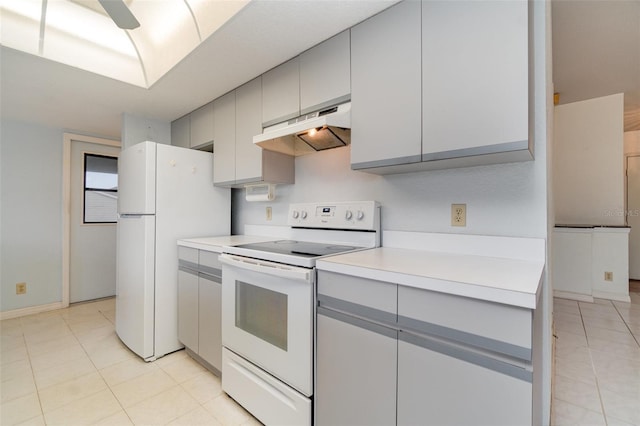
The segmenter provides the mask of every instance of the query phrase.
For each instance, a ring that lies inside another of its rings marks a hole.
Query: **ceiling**
[[[2,45],[146,88],[152,85],[247,4],[248,0],[219,1],[205,0],[23,0],[5,0],[0,4],[1,22],[0,39]],[[108,6],[116,18],[115,22],[99,1]],[[120,28],[113,23],[118,21],[129,30]],[[123,17],[132,18],[125,23]]]
[[[114,79],[10,48],[4,45],[0,46],[0,115],[4,119],[36,123],[80,133],[115,138],[120,138],[122,113],[166,121],[174,120],[339,32],[392,5],[397,0],[252,0],[227,22],[198,44],[195,49],[146,88]],[[625,92],[625,130],[640,130],[640,2],[636,0],[552,0],[554,83],[562,104],[621,92]]]
[[[308,0],[252,0],[243,8],[148,88],[130,84],[37,56],[2,46],[0,52],[0,113],[3,119],[30,122],[87,134],[115,138],[120,138],[122,112],[152,119],[171,121],[199,107],[317,44],[394,4],[398,0]]]

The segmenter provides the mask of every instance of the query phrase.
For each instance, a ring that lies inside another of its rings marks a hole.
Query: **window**
[[[115,223],[117,219],[118,184],[117,157],[84,153],[84,206],[83,223]]]

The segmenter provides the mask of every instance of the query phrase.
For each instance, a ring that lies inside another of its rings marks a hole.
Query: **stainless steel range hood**
[[[344,146],[350,144],[350,129],[351,123],[350,114],[351,102],[318,111],[278,124],[265,128],[262,134],[253,137],[253,143],[265,149],[295,156],[307,154],[322,150]]]

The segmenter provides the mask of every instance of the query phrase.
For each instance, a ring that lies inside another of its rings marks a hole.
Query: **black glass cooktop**
[[[238,248],[295,256],[309,258],[313,258],[336,254],[355,250],[361,248],[356,246],[338,245],[290,240],[279,240],[269,242],[245,244],[236,246]]]

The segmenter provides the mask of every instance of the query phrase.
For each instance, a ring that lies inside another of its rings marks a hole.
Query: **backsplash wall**
[[[382,229],[394,230],[478,234],[543,238],[546,234],[546,193],[545,150],[542,146],[535,149],[541,160],[529,162],[382,176],[350,170],[350,147],[338,148],[296,158],[296,184],[278,186],[276,190],[276,200],[272,202],[246,202],[244,190],[233,190],[232,206],[233,210],[232,233],[244,234],[244,224],[286,225],[289,203],[322,201],[377,200],[382,204]],[[451,227],[450,222],[450,211],[452,203],[467,203],[467,227]],[[266,206],[272,206],[273,216],[271,221],[266,221]]]

